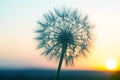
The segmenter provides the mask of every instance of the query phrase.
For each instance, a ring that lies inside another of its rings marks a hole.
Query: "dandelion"
[[[74,65],[74,58],[82,54],[82,55],[86,56],[88,52],[89,54],[90,52],[90,48],[92,45],[92,29],[93,27],[88,20],[88,16],[86,15],[82,16],[77,10],[73,10],[64,8],[60,10],[56,9],[55,8],[53,12],[51,12],[47,13],[49,14],[44,14],[44,20],[42,21],[38,21],[39,26],[40,25],[38,29],[34,31],[38,34],[38,37],[34,38],[39,42],[39,45],[37,47],[38,49],[42,49],[43,52],[41,54],[45,56],[49,56],[50,61],[54,56],[57,60],[59,60],[59,63],[57,73],[56,80],[60,79],[59,78],[59,74],[61,69],[61,66],[64,58],[67,67],[69,65]]]

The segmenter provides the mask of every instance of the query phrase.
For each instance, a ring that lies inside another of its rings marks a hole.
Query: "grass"
[[[28,69],[24,70],[0,70],[0,80],[55,80],[56,74],[56,70],[52,70],[36,69]],[[120,80],[120,72],[115,72],[113,75],[113,72],[101,71],[72,71],[74,70],[67,71],[63,70],[65,71],[61,71],[60,78],[60,80]]]

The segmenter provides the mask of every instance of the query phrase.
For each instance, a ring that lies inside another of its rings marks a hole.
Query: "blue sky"
[[[53,8],[60,8],[64,6],[66,7],[80,10],[83,14],[88,14],[90,21],[96,26],[95,31],[96,36],[95,45],[95,49],[92,55],[90,55],[88,59],[84,59],[84,58],[80,61],[76,63],[75,68],[78,69],[89,69],[88,67],[89,65],[91,69],[92,68],[104,67],[104,63],[108,58],[112,58],[118,61],[118,57],[120,56],[120,49],[119,51],[120,43],[120,21],[119,23],[120,15],[120,1],[118,0],[99,0],[101,1],[95,0],[0,0],[0,67],[27,67],[44,67],[48,68],[48,65],[51,65],[50,68],[56,68],[58,63],[54,61],[51,62],[47,61],[46,57],[40,57],[40,52],[39,50],[35,50],[37,43],[33,38],[35,37],[34,31],[33,30],[38,26],[36,22],[40,19],[42,19],[42,15],[50,10],[53,10]],[[80,63],[81,64],[83,65],[81,67]],[[93,62],[96,61],[96,63]]]

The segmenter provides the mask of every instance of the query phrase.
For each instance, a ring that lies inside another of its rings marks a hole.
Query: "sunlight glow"
[[[106,62],[106,67],[110,70],[111,70],[115,69],[117,64],[115,60],[111,59],[108,59]]]

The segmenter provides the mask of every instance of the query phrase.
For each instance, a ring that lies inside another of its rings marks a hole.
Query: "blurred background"
[[[118,0],[99,0],[101,1],[95,0],[44,0],[0,0],[0,69],[2,73],[9,70],[28,70],[27,73],[29,70],[40,69],[40,73],[41,72],[43,72],[41,70],[53,70],[53,74],[55,74],[54,70],[56,70],[58,66],[58,62],[56,62],[53,58],[52,62],[46,59],[48,58],[40,56],[41,51],[40,50],[36,50],[36,47],[38,43],[33,38],[37,35],[34,33],[34,29],[39,26],[37,23],[37,21],[41,20],[44,13],[46,13],[50,10],[51,11],[55,8],[60,8],[64,6],[68,8],[77,9],[84,14],[88,14],[90,22],[94,24],[95,26],[95,33],[94,31],[95,36],[95,40],[94,49],[93,48],[91,55],[90,53],[86,59],[82,56],[78,58],[75,59],[75,66],[73,67],[74,66],[65,67],[64,62],[62,68],[65,72],[66,70],[79,71],[99,71],[97,72],[102,71],[110,72],[109,76],[110,75],[115,71],[119,71],[120,69],[120,49],[119,51],[120,45],[120,21],[119,23],[120,15],[120,1]],[[110,59],[111,60],[113,61],[109,63],[113,65],[111,65],[107,66],[107,65]],[[109,68],[110,66],[114,66],[113,68]],[[66,74],[67,76],[67,73],[63,73]]]

